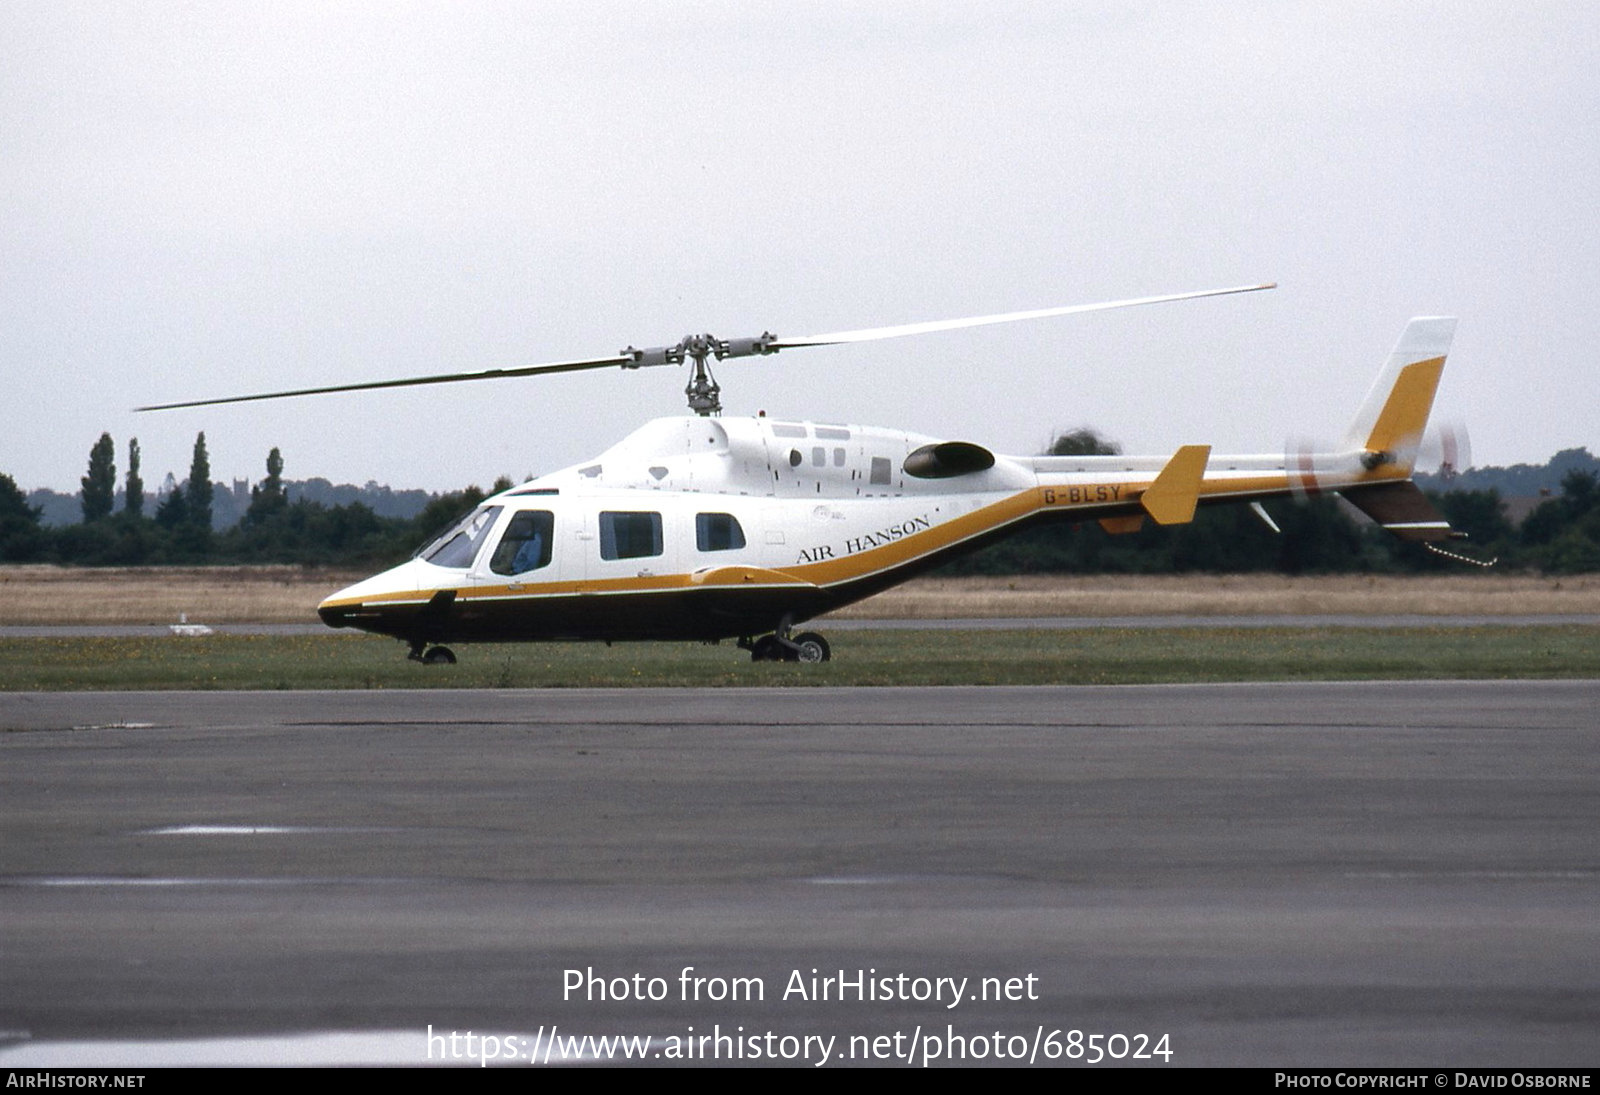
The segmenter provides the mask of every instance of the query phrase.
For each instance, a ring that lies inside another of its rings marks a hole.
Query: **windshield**
[[[471,565],[502,507],[490,506],[477,509],[418,554],[428,562],[441,567],[464,569]]]

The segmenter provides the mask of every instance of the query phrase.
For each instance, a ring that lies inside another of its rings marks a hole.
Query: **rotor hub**
[[[623,367],[633,369],[670,364],[680,364],[692,359],[694,369],[685,391],[689,408],[698,415],[709,416],[721,413],[720,388],[708,365],[709,359],[763,355],[777,352],[776,337],[768,331],[757,337],[725,340],[708,333],[686,335],[675,345],[640,350],[630,345],[621,352]]]

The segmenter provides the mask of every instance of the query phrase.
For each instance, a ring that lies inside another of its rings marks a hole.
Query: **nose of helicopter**
[[[356,583],[330,595],[319,604],[317,612],[324,624],[333,628],[355,627],[367,630],[381,630],[373,625],[385,617],[385,609],[399,595],[414,594],[418,587],[413,561]]]
[[[366,612],[359,590],[361,586],[367,583],[359,583],[333,594],[322,601],[317,610],[319,616],[325,625],[336,628],[359,626],[356,621]]]
[[[329,627],[338,628],[353,626],[353,618],[360,606],[335,603],[335,599],[331,598],[319,604],[317,611],[323,623]]]

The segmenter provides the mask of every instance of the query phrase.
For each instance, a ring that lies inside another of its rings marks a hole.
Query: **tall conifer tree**
[[[81,479],[82,489],[81,503],[84,523],[92,523],[109,516],[114,504],[115,486],[114,443],[109,433],[103,433],[91,450],[87,474]]]
[[[144,487],[140,472],[140,450],[137,438],[131,438],[129,444],[128,467],[125,490],[125,512],[135,518],[142,516],[144,497]]]
[[[196,440],[187,488],[187,520],[198,528],[210,530],[212,517],[213,487],[211,482],[209,462],[204,433],[200,432]]]

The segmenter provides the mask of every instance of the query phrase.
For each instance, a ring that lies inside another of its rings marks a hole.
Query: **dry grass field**
[[[1549,579],[1522,575],[1473,572],[1447,576],[1350,576],[1291,578],[1269,575],[1171,576],[1049,576],[1009,578],[919,579],[836,614],[842,618],[929,619],[995,617],[1194,615],[1202,616],[1339,614],[1360,615],[1555,615],[1600,614],[1600,575]],[[174,623],[182,616],[203,623],[315,623],[315,607],[323,597],[365,575],[285,566],[183,568],[75,568],[44,566],[0,566],[0,625]]]
[[[29,565],[0,567],[0,624],[170,624],[186,614],[190,621],[210,623],[316,623],[315,607],[325,596],[365,575],[285,566],[134,568],[83,568]]]

